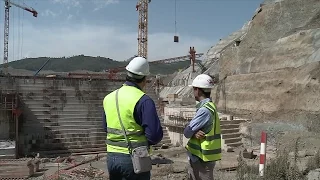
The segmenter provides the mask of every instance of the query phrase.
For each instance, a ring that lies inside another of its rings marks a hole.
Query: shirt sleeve
[[[150,98],[148,96],[144,95],[140,100],[136,106],[135,111],[135,118],[137,123],[142,126],[145,132],[145,135],[148,141],[149,145],[154,145],[158,143],[162,140],[163,136],[163,131],[160,120],[159,119],[154,101]]]
[[[107,124],[105,111],[103,109],[102,118],[103,123],[102,121],[103,127],[104,129],[107,134]]]
[[[106,114],[104,108],[104,101],[106,97],[105,97],[102,102],[102,113],[103,111],[102,116],[102,127],[103,127],[105,132],[107,133],[107,127]]]
[[[204,128],[206,124],[210,121],[211,117],[210,116],[210,111],[207,109],[203,107],[196,112],[196,113],[194,117],[186,127],[184,130],[184,135],[186,138],[190,138],[198,131]]]

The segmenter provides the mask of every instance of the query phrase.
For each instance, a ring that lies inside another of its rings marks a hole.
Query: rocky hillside
[[[314,128],[315,124],[320,127],[320,78],[320,0],[267,0],[256,11],[250,21],[244,25],[242,29],[221,40],[218,44],[209,49],[207,53],[207,57],[205,66],[211,67],[205,72],[219,78],[219,83],[213,91],[213,98],[221,111],[226,111],[234,114],[248,116],[254,119],[262,119],[293,120],[300,121],[309,128]],[[165,89],[162,93],[162,97],[169,93],[177,93],[180,95],[190,96],[190,91],[187,87],[182,93],[178,88],[173,86]],[[185,79],[200,73],[199,69],[196,74],[190,73],[190,69],[176,75]],[[171,84],[179,84],[178,78],[171,82]]]

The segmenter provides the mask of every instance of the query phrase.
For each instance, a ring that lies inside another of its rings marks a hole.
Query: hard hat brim
[[[196,87],[202,89],[210,89],[214,88],[214,86],[206,87],[200,87],[192,85],[187,85],[190,87]]]

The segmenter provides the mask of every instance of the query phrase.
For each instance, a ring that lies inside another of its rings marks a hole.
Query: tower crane
[[[138,39],[137,37],[138,43],[138,56],[143,57],[147,59],[148,51],[148,4],[152,1],[150,0],[138,0],[138,2],[136,6],[136,11],[139,11],[138,30]]]
[[[5,71],[5,74],[7,74],[8,60],[8,51],[9,33],[9,10],[11,6],[12,5],[27,11],[33,14],[34,17],[37,17],[38,13],[37,11],[32,8],[30,8],[14,3],[9,0],[3,0],[5,3],[5,13],[4,30],[4,56],[3,63]]]
[[[137,55],[141,57],[145,57],[147,60],[148,50],[148,4],[152,1],[150,0],[138,0],[137,4],[136,5],[136,11],[139,11],[138,24],[138,39],[137,37],[138,43],[138,53]],[[179,41],[179,36],[176,35],[177,22],[176,21],[176,0],[175,1],[175,31],[174,42],[178,43]]]

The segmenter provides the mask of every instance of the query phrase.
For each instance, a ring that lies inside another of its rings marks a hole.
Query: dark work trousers
[[[129,154],[116,153],[112,153],[108,152],[107,157],[107,167],[109,174],[109,176],[110,180],[150,180],[150,176],[151,176],[150,172],[147,172],[139,174],[135,174],[133,168],[133,166],[131,158]]]
[[[189,160],[189,164],[190,163],[188,168],[189,180],[214,180],[213,175],[213,170],[215,166],[215,162],[204,162],[201,160],[199,160],[195,162],[193,162]]]

